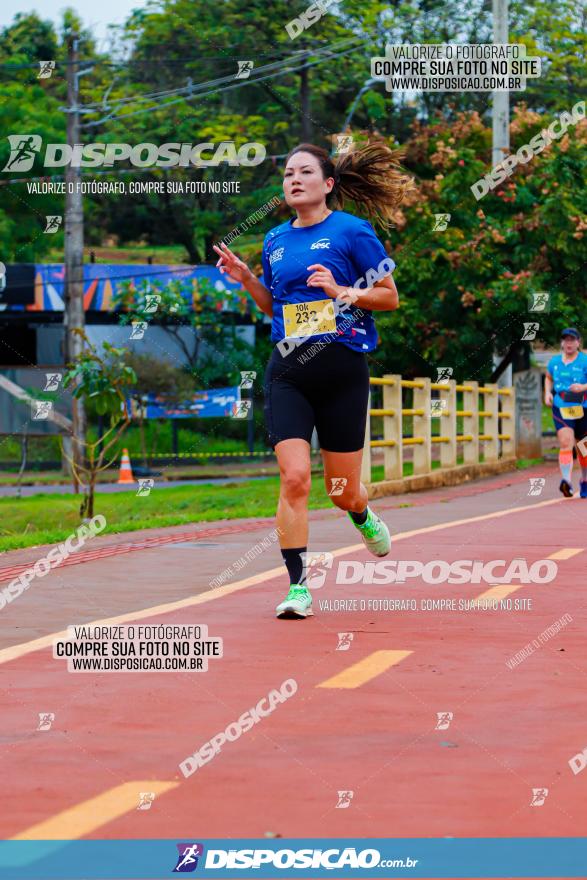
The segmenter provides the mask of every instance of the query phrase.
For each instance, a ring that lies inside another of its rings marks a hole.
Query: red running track
[[[418,580],[402,585],[335,585],[332,572],[314,596],[315,617],[304,621],[277,621],[272,614],[284,577],[264,581],[172,613],[155,613],[142,623],[207,624],[210,635],[224,638],[224,655],[204,673],[126,673],[72,674],[44,648],[1,664],[3,728],[2,779],[11,804],[0,820],[3,839],[35,831],[37,825],[52,819],[51,832],[62,839],[77,836],[115,838],[250,837],[582,836],[585,829],[587,773],[572,774],[568,761],[587,745],[585,625],[585,509],[577,501],[536,504],[528,509],[398,540],[392,558],[410,560],[503,559],[524,558],[530,563],[567,549],[579,551],[557,560],[558,576],[550,584],[521,586],[509,598],[531,600],[531,609],[409,612],[319,610],[319,604],[331,599],[416,598],[472,599],[490,585],[427,585]],[[298,692],[186,779],[178,764],[290,677],[297,681]],[[403,660],[354,688],[323,688],[319,684],[378,651],[411,651]],[[573,619],[512,670],[505,662],[566,614]],[[137,811],[138,793],[148,780],[176,784],[157,795],[150,810]],[[134,593],[140,609],[140,585],[126,578],[123,559],[113,590]],[[39,711],[56,714],[50,731],[36,731]],[[361,547],[334,559],[368,561],[372,558]],[[339,632],[354,633],[349,651],[337,650]],[[531,806],[534,788],[549,789],[543,806]],[[436,729],[438,712],[454,713],[448,729]],[[349,808],[337,808],[338,791],[354,792]],[[86,803],[114,789],[107,808]],[[128,783],[138,786],[127,808]],[[82,620],[72,605],[68,622]]]

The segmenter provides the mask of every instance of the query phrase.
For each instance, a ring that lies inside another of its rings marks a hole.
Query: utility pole
[[[509,152],[509,91],[493,92],[492,119],[492,166],[500,164]],[[493,26],[493,44],[505,44],[509,43],[508,24],[508,12],[509,0],[492,0]],[[512,366],[511,361],[500,375],[498,381],[499,387],[512,387]],[[509,356],[494,352],[493,359],[494,368],[498,369],[502,361]]]
[[[493,92],[492,121],[492,166],[499,164],[509,152],[509,91]],[[508,34],[508,10],[509,0],[492,0],[493,22],[493,44],[505,44],[509,43]]]
[[[300,72],[300,96],[301,118],[301,141],[305,143],[311,141],[312,137],[311,102],[310,97],[310,85],[309,76],[310,72],[308,68],[304,66]],[[307,52],[302,58],[306,65],[310,56]]]
[[[70,163],[65,166],[65,228],[64,343],[65,364],[71,361],[83,350],[83,340],[74,331],[78,329],[84,330],[85,320],[83,301],[83,198],[79,184],[81,177],[80,167]],[[67,41],[68,54],[67,75],[67,144],[71,149],[80,143],[79,106],[78,34],[69,34]],[[83,463],[85,452],[86,417],[83,402],[72,397],[72,432],[71,457],[78,467]],[[79,484],[74,470],[73,475],[74,492],[79,493]]]

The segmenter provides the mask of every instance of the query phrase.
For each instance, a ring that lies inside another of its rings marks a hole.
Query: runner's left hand
[[[578,383],[574,383],[569,386],[569,391],[574,392],[582,392],[586,390],[587,390],[587,385],[582,384]]]

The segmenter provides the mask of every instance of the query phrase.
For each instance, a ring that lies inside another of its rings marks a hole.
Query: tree
[[[66,48],[51,22],[42,20],[34,13],[16,15],[13,24],[0,31],[0,74],[3,80],[0,107],[0,129],[8,134],[39,135],[43,143],[64,143],[66,135],[66,116],[60,109],[66,98],[65,68]],[[64,196],[57,193],[31,193],[23,179],[44,177],[48,172],[43,163],[44,149],[37,152],[31,169],[23,172],[8,169],[2,174],[10,156],[10,143],[4,136],[0,141],[0,175],[2,179],[0,207],[0,248],[3,262],[40,262],[49,249],[63,246],[63,228],[55,234],[43,235],[47,215],[63,215]],[[85,61],[93,59],[102,60],[96,55],[92,39],[72,10],[64,10],[62,37],[72,28],[78,27],[81,33],[80,50]],[[92,74],[93,89],[101,95],[105,92],[109,67],[97,65]],[[55,60],[56,66],[49,78],[38,79],[39,61]],[[82,102],[88,100],[83,91],[89,77],[82,77]],[[91,201],[86,199],[86,207],[92,212]],[[50,174],[59,174],[60,168]]]
[[[26,64],[56,59],[58,50],[57,38],[52,21],[42,20],[35,12],[27,14],[17,13],[12,24],[3,29],[0,35],[0,58],[11,58],[15,64],[17,58]]]
[[[113,108],[119,108],[108,122],[91,130],[133,143],[147,142],[216,143],[233,140],[240,146],[247,142],[261,142],[269,153],[284,153],[303,136],[303,119],[311,116],[315,133],[323,141],[323,131],[332,131],[333,120],[344,115],[356,89],[353,67],[362,71],[364,46],[330,12],[322,17],[312,32],[292,42],[283,25],[307,8],[306,0],[276,0],[269,16],[261,0],[230,0],[222,5],[222,15],[202,0],[168,0],[159,12],[154,6],[131,14],[125,30],[129,54],[110,97]],[[242,194],[227,195],[208,190],[194,194],[169,193],[131,196],[126,208],[105,199],[98,201],[104,220],[121,241],[135,240],[144,234],[152,244],[182,243],[191,263],[214,259],[212,244],[281,190],[281,181],[274,165],[268,161],[254,168],[234,168],[224,163],[216,168],[173,169],[172,179],[225,183],[238,181]],[[235,82],[237,59],[254,59],[255,67],[280,61],[279,77],[259,82]],[[185,86],[190,79],[196,84],[224,77],[226,81],[206,95],[171,96],[174,101],[147,99],[148,93]],[[306,50],[310,64],[319,59],[312,52],[345,38],[345,52],[351,37],[356,44],[354,53],[340,57],[333,50],[327,64],[299,71]],[[85,117],[89,124],[105,117],[101,104],[96,103],[96,112]],[[269,229],[272,217],[259,224],[259,230]],[[167,172],[160,170],[154,173],[167,182]],[[116,105],[114,100],[124,97],[128,103]],[[304,113],[302,95],[307,99]]]
[[[554,16],[552,4],[546,0],[535,0],[530,4],[516,0],[511,4],[510,29],[510,41],[525,43],[528,56],[539,56],[542,60],[542,72],[539,78],[527,80],[527,90],[518,96],[531,108],[541,112],[548,110],[555,112],[565,109],[569,110],[578,101],[584,98],[587,79],[587,5],[584,0],[558,0]]]
[[[417,125],[405,146],[405,167],[416,175],[417,187],[407,202],[397,213],[396,226],[388,235],[390,249],[398,267],[395,274],[400,294],[400,310],[376,316],[382,347],[374,354],[379,371],[435,376],[435,366],[452,365],[457,378],[488,380],[493,370],[492,356],[495,350],[506,352],[521,341],[525,322],[539,322],[538,341],[555,345],[564,326],[584,323],[587,292],[582,266],[587,258],[587,195],[584,154],[587,143],[587,120],[570,127],[565,135],[525,164],[519,164],[511,176],[477,203],[469,187],[491,167],[491,133],[476,113],[461,114],[453,125],[441,120],[432,126]],[[553,120],[550,114],[542,116],[521,106],[516,108],[510,130],[513,154]],[[550,293],[550,311],[539,315],[528,312],[528,297],[542,291]],[[451,214],[445,231],[434,230],[436,214]]]
[[[98,352],[89,342],[83,331],[77,331],[84,339],[85,347],[69,367],[63,381],[64,387],[70,387],[74,397],[83,399],[88,415],[107,417],[110,425],[103,437],[98,440],[84,443],[85,453],[82,465],[67,456],[76,477],[84,487],[84,496],[80,510],[80,517],[92,518],[94,514],[94,503],[95,487],[98,473],[112,465],[114,458],[107,460],[107,454],[116,444],[126,429],[130,421],[126,397],[137,380],[135,372],[124,360],[126,353],[124,349],[115,348],[105,341],[102,345],[102,351]]]
[[[11,172],[8,168],[0,189],[2,196],[0,203],[0,243],[3,262],[35,262],[55,243],[55,239],[62,241],[62,232],[52,235],[43,235],[46,215],[63,215],[63,197],[55,194],[42,194],[28,195],[26,184],[11,181],[20,177],[42,176],[44,172],[41,154],[37,153],[33,167],[29,172]],[[63,115],[58,110],[58,101],[49,95],[40,84],[23,84],[17,80],[3,85],[3,99],[0,103],[0,129],[14,134],[41,135],[43,143],[64,141],[65,123]],[[0,170],[9,164],[10,144],[6,137],[0,140]]]

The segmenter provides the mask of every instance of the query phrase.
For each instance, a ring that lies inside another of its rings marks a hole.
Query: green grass
[[[45,484],[49,485],[53,484],[71,482],[61,471],[44,472],[40,473],[27,470],[23,474],[22,479],[19,479],[18,472],[8,471],[0,471],[0,485],[15,486],[20,482],[24,485],[28,484],[41,485]]]
[[[549,406],[548,408],[543,402],[542,407],[542,419],[541,423],[542,427],[542,433],[555,431],[552,415],[552,410]]]
[[[279,477],[270,477],[264,480],[250,481],[219,486],[214,484],[168,488],[156,487],[147,497],[137,497],[136,490],[117,493],[97,493],[94,512],[104,515],[108,523],[104,533],[130,532],[141,529],[250,517],[274,517],[279,493]],[[41,493],[31,497],[19,498],[0,498],[0,552],[62,541],[79,526],[80,496]],[[309,504],[310,509],[328,508],[331,502],[326,494],[321,474],[314,474]],[[373,467],[372,477],[374,481],[383,480],[383,465]],[[519,461],[517,467],[530,467],[539,460]],[[412,474],[412,463],[407,461],[404,466],[404,475]]]
[[[236,518],[274,515],[279,493],[279,478],[273,477],[260,481],[250,481],[222,486],[214,485],[156,488],[147,497],[137,497],[136,491],[116,493],[99,493],[96,497],[95,512],[103,515],[107,521],[106,533],[133,531],[141,529]],[[80,523],[79,514],[80,496],[49,494],[43,494],[22,498],[0,498],[0,551],[20,548],[61,541],[74,531]],[[311,509],[329,506],[322,479],[314,478],[310,501]]]
[[[205,459],[192,460],[174,465],[160,465],[156,460],[152,469],[156,473],[160,473],[162,482],[174,480],[195,480],[215,477],[228,478],[232,476],[254,476],[268,474],[272,468],[278,474],[276,460],[258,458],[235,461],[228,459],[224,462],[216,461],[212,464],[207,464]],[[45,471],[41,472],[26,470],[20,479],[16,471],[0,471],[0,486],[17,486],[20,482],[23,486],[62,485],[71,485],[72,479],[61,470]],[[98,483],[117,482],[119,474],[118,466],[99,472]],[[316,455],[312,464],[316,467]]]
[[[84,249],[84,262],[89,263],[91,251],[95,252],[95,263],[114,263],[127,264],[132,263],[147,264],[148,257],[152,257],[155,265],[191,265],[187,251],[182,245],[158,245],[130,243],[122,246],[114,245],[103,246],[87,244]],[[246,260],[260,252],[264,235],[255,234],[239,235],[232,248]],[[46,260],[47,263],[64,263],[63,247],[55,247],[49,250]],[[231,228],[227,227],[225,233],[231,232]],[[200,266],[206,263],[199,261]],[[211,261],[207,265],[214,265]]]
[[[35,462],[48,460],[55,461],[61,461],[60,445],[58,436],[28,437],[27,450],[27,469],[35,469]],[[0,436],[0,462],[14,462],[15,468],[18,471],[22,458],[22,447],[20,438],[13,435]]]
[[[191,425],[181,421],[178,428],[178,448],[180,453],[248,452],[246,425],[235,429],[235,436],[222,436],[219,432],[218,420],[210,420],[210,430],[195,430]],[[59,438],[55,436],[30,437],[28,441],[27,458],[29,468],[33,467],[35,461],[61,461],[61,452]],[[170,421],[163,423],[148,421],[145,427],[147,451],[153,449],[159,455],[171,456],[173,454],[172,425]],[[22,457],[22,449],[20,440],[13,436],[0,437],[0,460],[6,462],[14,462],[17,469]],[[142,457],[140,431],[137,425],[131,424],[124,433],[116,448],[120,450],[127,448],[131,457]],[[255,451],[260,452],[267,451],[262,431],[258,428],[255,433]],[[87,440],[93,442],[97,440],[98,434],[96,427],[92,424],[88,431]],[[202,456],[201,461],[206,461],[206,457]]]
[[[156,264],[162,265],[175,264],[181,264],[188,265],[188,254],[183,246],[154,246],[149,244],[121,246],[113,246],[87,245],[84,249],[84,262],[90,263],[90,253],[94,251],[96,263],[134,263],[147,264],[148,257],[153,257]],[[63,248],[56,247],[50,250],[46,262],[64,263]]]
[[[541,456],[540,458],[526,459],[518,459],[516,462],[516,469],[520,470],[532,467],[542,463],[544,459]]]

